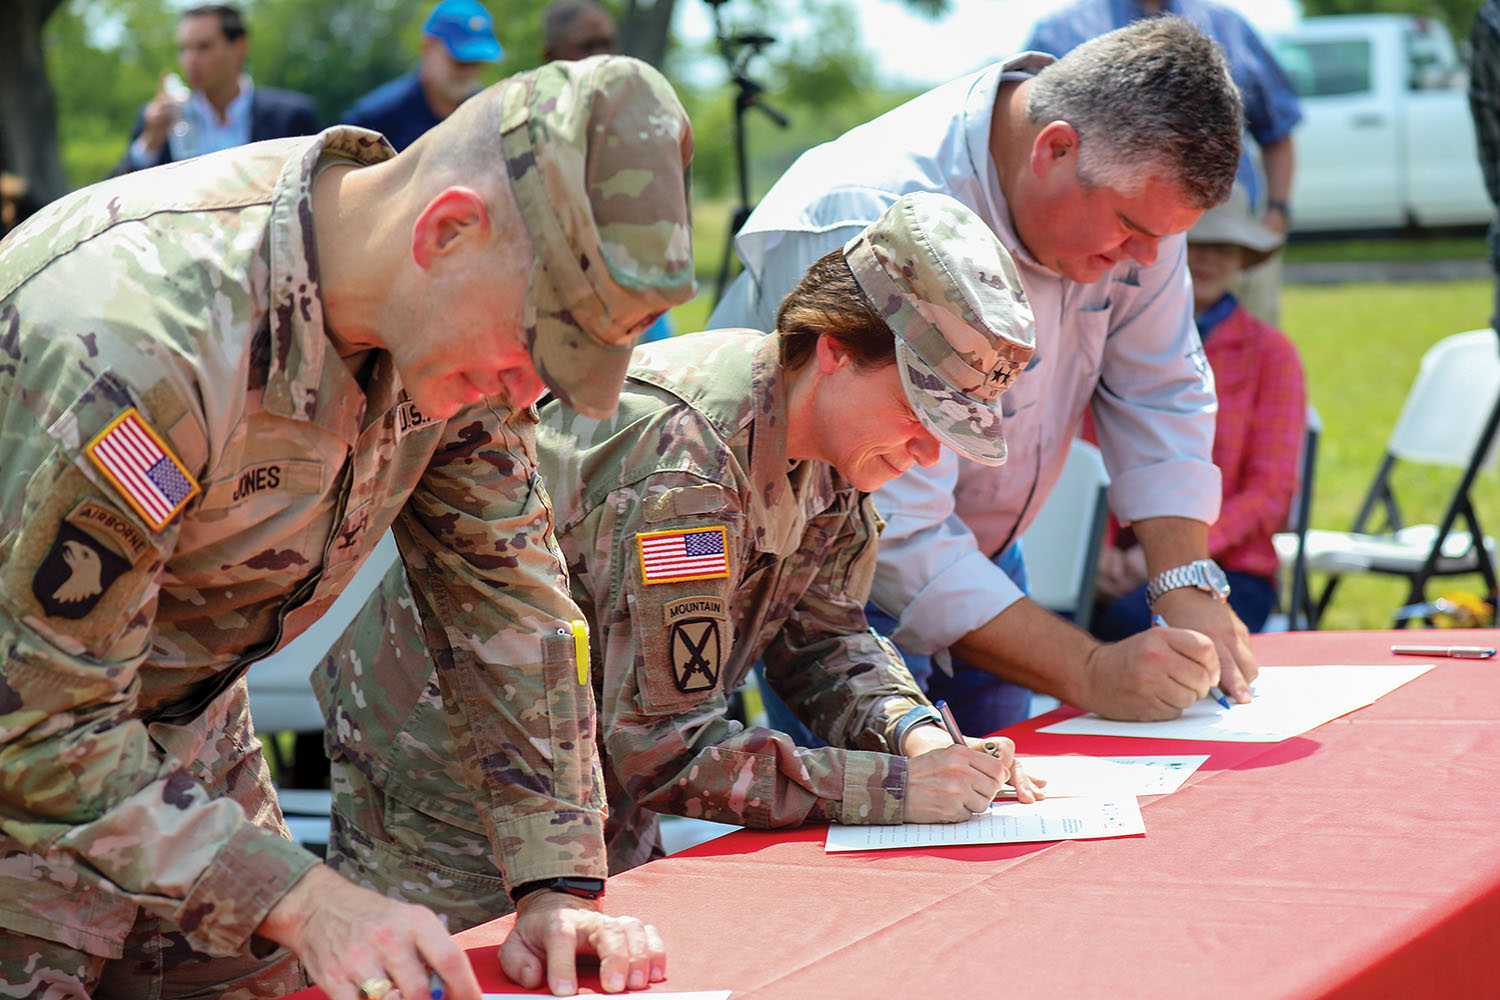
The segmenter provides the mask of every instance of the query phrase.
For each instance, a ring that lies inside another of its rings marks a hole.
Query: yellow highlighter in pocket
[[[570,622],[574,641],[578,684],[583,685],[588,684],[589,653],[587,625],[585,621],[575,619]]]

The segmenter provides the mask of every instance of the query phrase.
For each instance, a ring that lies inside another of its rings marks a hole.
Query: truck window
[[[1416,28],[1405,31],[1403,35],[1408,67],[1408,87],[1414,91],[1444,89],[1462,85],[1461,72],[1454,50],[1447,36],[1429,29],[1426,21],[1418,19]]]
[[[1287,39],[1275,42],[1275,55],[1290,79],[1298,95],[1302,97],[1338,96],[1366,93],[1372,90],[1371,68],[1372,58],[1371,42],[1362,39],[1301,41]]]

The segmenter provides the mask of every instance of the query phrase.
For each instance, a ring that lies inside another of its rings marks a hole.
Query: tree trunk
[[[620,51],[661,68],[665,57],[676,0],[656,0],[646,5],[637,0],[629,0],[620,27]]]
[[[0,160],[5,169],[26,179],[33,194],[42,202],[53,200],[69,190],[58,151],[56,108],[43,57],[42,26],[64,0],[8,0],[0,5]]]

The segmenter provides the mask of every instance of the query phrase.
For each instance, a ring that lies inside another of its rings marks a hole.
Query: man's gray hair
[[[1180,17],[1150,17],[1085,42],[1043,70],[1032,80],[1026,106],[1028,121],[1038,125],[1060,120],[1073,125],[1079,136],[1079,180],[1086,186],[1107,186],[1129,197],[1140,193],[1148,177],[1162,180],[1194,207],[1205,210],[1228,198],[1240,159],[1244,126],[1242,102],[1224,54],[1217,44]]]

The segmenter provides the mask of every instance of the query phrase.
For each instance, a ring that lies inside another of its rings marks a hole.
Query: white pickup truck
[[[1304,119],[1295,133],[1296,167],[1291,201],[1294,232],[1477,225],[1489,222],[1495,211],[1487,196],[1476,156],[1476,143],[1466,95],[1467,75],[1447,28],[1433,20],[1398,14],[1317,16],[1271,36],[1275,54],[1301,97]]]

